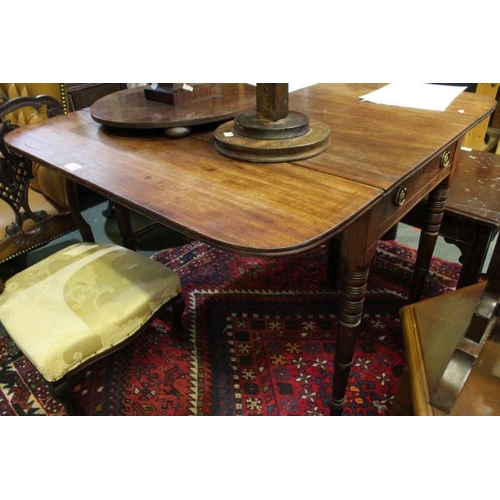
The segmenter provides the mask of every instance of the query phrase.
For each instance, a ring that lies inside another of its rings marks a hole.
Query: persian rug
[[[72,378],[74,394],[87,415],[115,416],[264,415],[329,415],[328,403],[331,392],[337,325],[338,292],[329,291],[325,285],[326,248],[322,246],[296,257],[260,258],[235,255],[195,241],[157,253],[153,258],[175,270],[181,277],[187,306],[183,320],[189,335],[189,349],[171,330],[168,321],[155,320],[144,334],[116,353],[79,372]],[[381,241],[371,267],[363,321],[348,385],[345,415],[387,415],[398,386],[405,360],[399,310],[407,301],[416,251],[392,241]],[[0,340],[0,415],[65,415],[65,410],[49,393],[46,383],[24,356],[12,360],[6,354],[6,339],[4,335]],[[455,288],[461,266],[434,258],[424,292],[424,298],[444,293]]]

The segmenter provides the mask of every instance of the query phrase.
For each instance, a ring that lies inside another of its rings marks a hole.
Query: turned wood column
[[[340,415],[345,405],[346,400],[345,395],[360,327],[369,272],[369,265],[362,268],[352,269],[343,268],[341,284],[341,296],[339,316],[339,327],[334,362],[334,379],[330,406],[332,415]]]
[[[409,303],[417,302],[420,298],[425,281],[427,276],[434,251],[443,217],[450,184],[450,177],[446,177],[429,195],[427,205],[427,212],[425,220],[422,226],[412,283],[409,296]]]
[[[333,416],[341,415],[346,402],[346,390],[353,360],[357,340],[362,322],[362,317],[371,261],[375,254],[378,240],[377,235],[374,231],[375,225],[369,214],[357,221],[343,232],[341,243],[341,252],[343,264],[340,289],[341,293],[340,305],[338,317],[339,323],[334,361],[334,372],[332,396],[329,406]]]

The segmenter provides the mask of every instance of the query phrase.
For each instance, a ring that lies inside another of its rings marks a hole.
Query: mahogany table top
[[[273,255],[298,253],[328,240],[366,212],[392,188],[479,122],[492,111],[496,103],[489,97],[463,93],[443,112],[387,106],[361,101],[359,97],[381,86],[377,84],[321,84],[290,93],[290,110],[298,110],[328,125],[331,130],[331,145],[326,152],[309,159],[291,163],[259,164],[229,159],[216,152],[213,142],[213,126],[196,128],[190,136],[174,140],[154,131],[112,130],[95,122],[88,111],[80,111],[48,120],[41,125],[27,126],[11,132],[5,140],[10,147],[62,172],[70,178],[156,220],[193,237],[236,252]]]

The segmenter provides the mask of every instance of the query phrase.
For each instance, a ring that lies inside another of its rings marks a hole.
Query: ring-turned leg
[[[352,363],[362,317],[369,271],[368,266],[354,270],[345,267],[343,271],[341,283],[341,297],[339,317],[339,327],[334,362],[334,379],[330,406],[332,415],[340,415],[345,405],[346,400],[345,396]]]
[[[334,373],[332,395],[330,403],[331,415],[340,415],[345,405],[345,396],[356,344],[362,319],[364,304],[371,261],[375,254],[379,236],[373,227],[379,227],[372,219],[372,214],[368,214],[359,219],[342,233],[341,243],[342,269],[340,284],[341,296],[339,314],[339,324],[334,361]]]
[[[449,188],[450,178],[448,177],[430,193],[428,199],[426,216],[422,226],[412,283],[409,295],[409,303],[417,302],[420,298],[425,281],[427,276],[437,240],[444,213]]]

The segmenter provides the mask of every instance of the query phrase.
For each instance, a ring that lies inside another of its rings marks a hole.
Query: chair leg
[[[179,340],[183,347],[190,351],[193,351],[193,346],[189,339],[188,331],[183,327],[182,318],[185,308],[185,302],[181,293],[180,293],[164,306],[162,314],[166,313],[167,311],[171,312],[170,319],[171,317],[172,331]]]
[[[62,403],[66,410],[69,416],[78,416],[82,415],[82,411],[80,407],[73,397],[71,390],[70,385],[67,379],[64,378],[60,380],[49,384],[49,387],[52,395]]]
[[[7,354],[10,359],[14,359],[22,355],[21,351],[17,345],[9,335],[7,333]]]
[[[132,226],[129,212],[127,208],[116,203],[115,202],[114,207],[115,215],[119,230],[123,245],[127,248],[136,251],[137,249],[137,243],[135,235]]]
[[[106,209],[104,211],[103,209],[102,215],[107,218],[110,218],[114,216],[114,205],[113,201],[109,200],[108,201],[108,205]]]
[[[185,302],[182,296],[182,294],[178,294],[175,298],[173,298],[171,302],[172,308],[172,323],[174,331],[179,331],[183,330],[182,320],[182,316],[184,312],[185,308]]]

